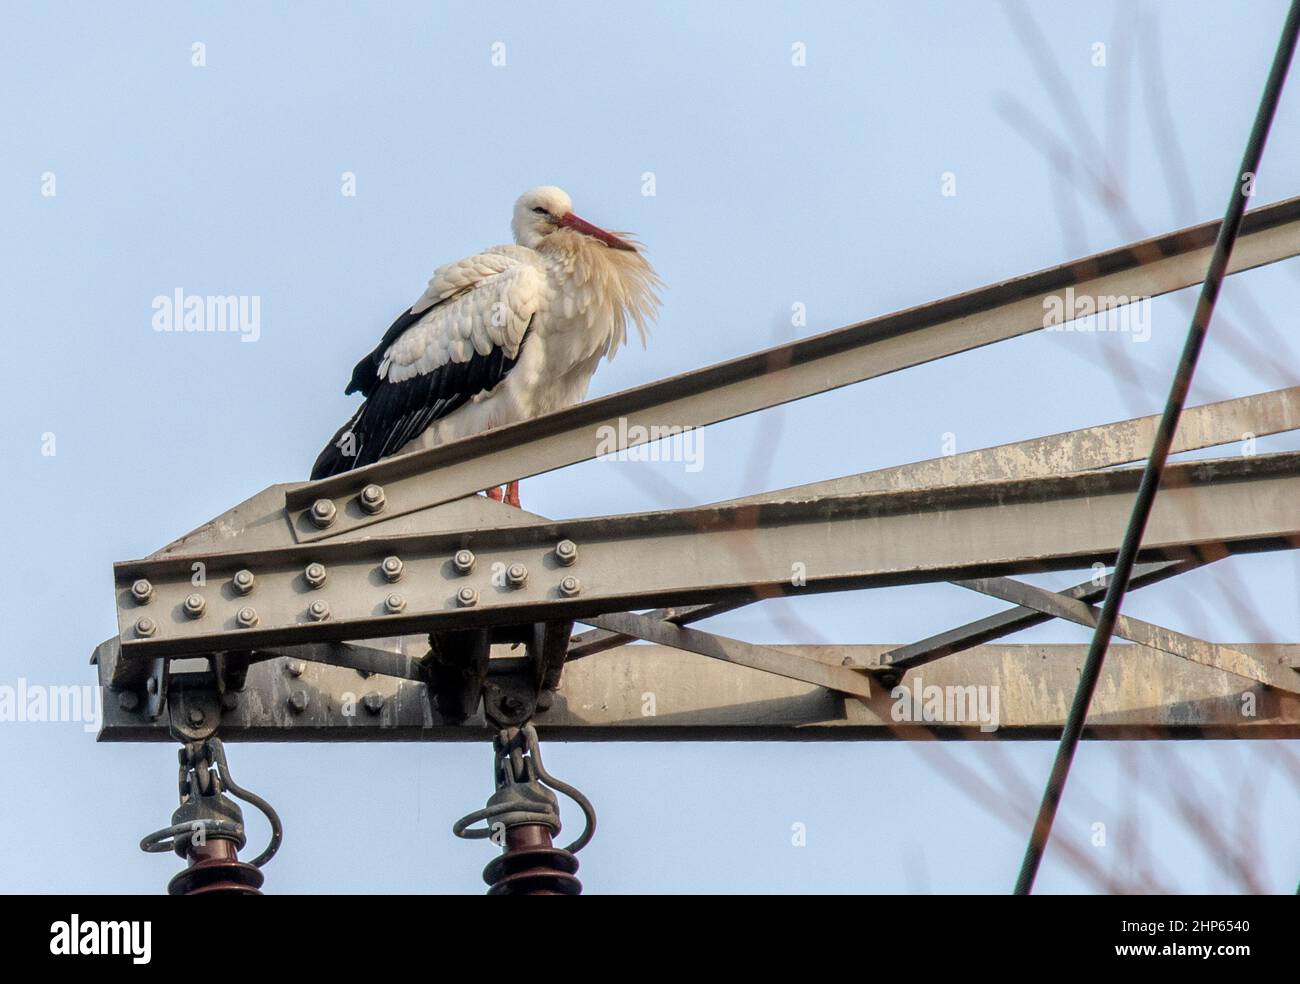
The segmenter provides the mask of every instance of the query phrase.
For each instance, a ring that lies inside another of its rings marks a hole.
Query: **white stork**
[[[557,187],[545,186],[526,191],[515,203],[511,226],[516,245],[502,245],[436,269],[423,295],[392,324],[375,349],[355,367],[346,394],[360,391],[367,399],[318,456],[310,475],[313,480],[347,471],[395,454],[431,447],[546,413],[582,401],[602,355],[611,359],[626,340],[628,319],[633,320],[643,343],[659,304],[657,275],[630,239],[603,230],[574,215],[569,195]],[[518,482],[508,485],[505,500],[518,507]],[[500,489],[487,492],[500,500]]]

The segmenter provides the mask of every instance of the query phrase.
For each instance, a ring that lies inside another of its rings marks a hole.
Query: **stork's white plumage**
[[[545,185],[525,193],[515,203],[512,225],[516,245],[495,246],[477,255],[437,268],[422,296],[394,322],[374,351],[357,365],[346,393],[361,392],[367,399],[318,457],[310,477],[317,479],[359,467],[397,453],[426,448],[559,409],[582,400],[601,357],[611,358],[626,341],[628,320],[634,323],[643,343],[659,303],[657,276],[634,243],[574,216],[569,196],[559,188]]]

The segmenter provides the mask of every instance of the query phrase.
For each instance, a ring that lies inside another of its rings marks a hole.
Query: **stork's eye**
[[[548,211],[543,207],[535,207],[531,210],[535,213],[541,215],[549,215]]]

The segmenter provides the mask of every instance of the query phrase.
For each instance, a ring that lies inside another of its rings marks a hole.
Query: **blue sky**
[[[8,321],[0,453],[8,479],[0,589],[0,685],[90,683],[89,651],[114,629],[111,562],[145,554],[270,483],[302,479],[323,442],[355,405],[342,391],[352,366],[441,263],[507,239],[511,201],[530,185],[559,183],[591,221],[637,232],[668,288],[649,349],[631,348],[597,374],[592,394],[607,393],[1222,214],[1286,4],[1252,3],[1032,4],[1037,38],[1018,36],[1004,6],[992,3],[662,4],[5,4],[0,38],[0,300]],[[546,761],[595,800],[603,827],[581,858],[589,891],[1008,891],[1027,828],[991,817],[936,764],[1040,786],[1053,750],[1048,743],[928,747],[882,743],[552,745]],[[1161,405],[1189,312],[1187,294],[1153,302],[1151,339],[1037,334],[710,429],[704,469],[595,462],[525,482],[524,505],[557,518],[686,505],[938,455],[948,433],[961,451],[1155,411]],[[451,838],[449,824],[485,798],[488,752],[482,745],[231,746],[235,775],[278,805],[288,832],[267,887],[279,891],[477,891],[488,849]],[[174,809],[172,746],[100,746],[77,724],[0,723],[0,888],[26,891],[159,892],[175,866],[133,848]],[[1084,745],[1057,832],[1086,848],[1092,822],[1129,832],[1096,855],[1106,870],[1123,874],[1132,852],[1167,885],[1186,891],[1240,891],[1172,804],[1165,779],[1180,762],[1216,830],[1247,837],[1263,888],[1291,892],[1300,871],[1294,824],[1300,800],[1279,744]],[[1000,607],[954,587],[932,586],[767,603],[712,622],[717,631],[758,641],[905,642]],[[1300,639],[1295,557],[1239,559],[1135,594],[1126,612],[1219,640]],[[1272,358],[1246,359],[1212,332],[1192,403],[1296,383],[1296,262],[1233,278],[1221,312]],[[260,338],[153,332],[151,301],[175,291],[260,297]],[[1087,193],[1069,190],[1018,123],[1025,114],[1114,174],[1133,216],[1122,226]],[[1300,195],[1300,96],[1291,80],[1264,160],[1256,202]],[[1048,850],[1040,891],[1094,890],[1058,853]],[[1081,631],[1048,624],[1021,640],[1081,642]],[[1040,70],[1058,74],[1078,108],[1063,115]],[[1249,601],[1250,618],[1215,602],[1227,585]],[[1139,384],[1119,384],[1105,359],[1132,360]],[[806,824],[807,847],[790,845],[791,824]],[[344,171],[356,175],[356,196],[340,194]],[[807,305],[807,326],[790,324],[795,303]],[[957,195],[940,194],[943,173],[955,175]]]

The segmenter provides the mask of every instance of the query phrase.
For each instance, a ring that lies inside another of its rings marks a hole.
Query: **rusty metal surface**
[[[1076,294],[1154,296],[1201,282],[1219,223],[1214,221],[1115,249],[1014,279],[863,322],[575,406],[562,411],[429,450],[394,457],[327,479],[290,488],[285,493],[286,519],[301,542],[333,539],[371,523],[598,456],[603,428],[704,426],[1044,328],[1046,299],[1071,288]],[[1240,271],[1300,254],[1300,199],[1290,199],[1249,212],[1230,269]],[[387,506],[377,517],[361,509],[356,495],[370,482],[383,486]],[[318,497],[331,501],[336,518],[327,529],[318,528],[306,514]]]
[[[896,720],[892,688],[874,687],[868,700],[844,699],[818,686],[660,646],[626,645],[568,665],[553,707],[535,719],[543,741],[786,740],[930,739],[936,735],[982,739],[1046,739],[1060,733],[1086,645],[1019,645],[999,643],[975,647],[957,656],[906,671],[898,684],[910,692],[930,687],[997,687],[1000,721],[997,731],[981,731],[977,722]],[[254,664],[237,706],[224,715],[221,734],[230,741],[487,741],[496,733],[478,714],[459,726],[432,714],[424,685],[310,662],[297,676],[290,675],[283,660]],[[1235,738],[1300,738],[1300,698],[1159,651],[1134,645],[1115,645],[1098,689],[1086,737],[1098,739]],[[170,741],[165,722],[106,699],[100,741]],[[882,670],[881,656],[897,645],[783,646],[801,657],[861,670]],[[1233,645],[1254,658],[1300,667],[1300,645]],[[98,669],[105,684],[118,654],[109,646]],[[299,711],[290,702],[298,692],[304,697]]]

